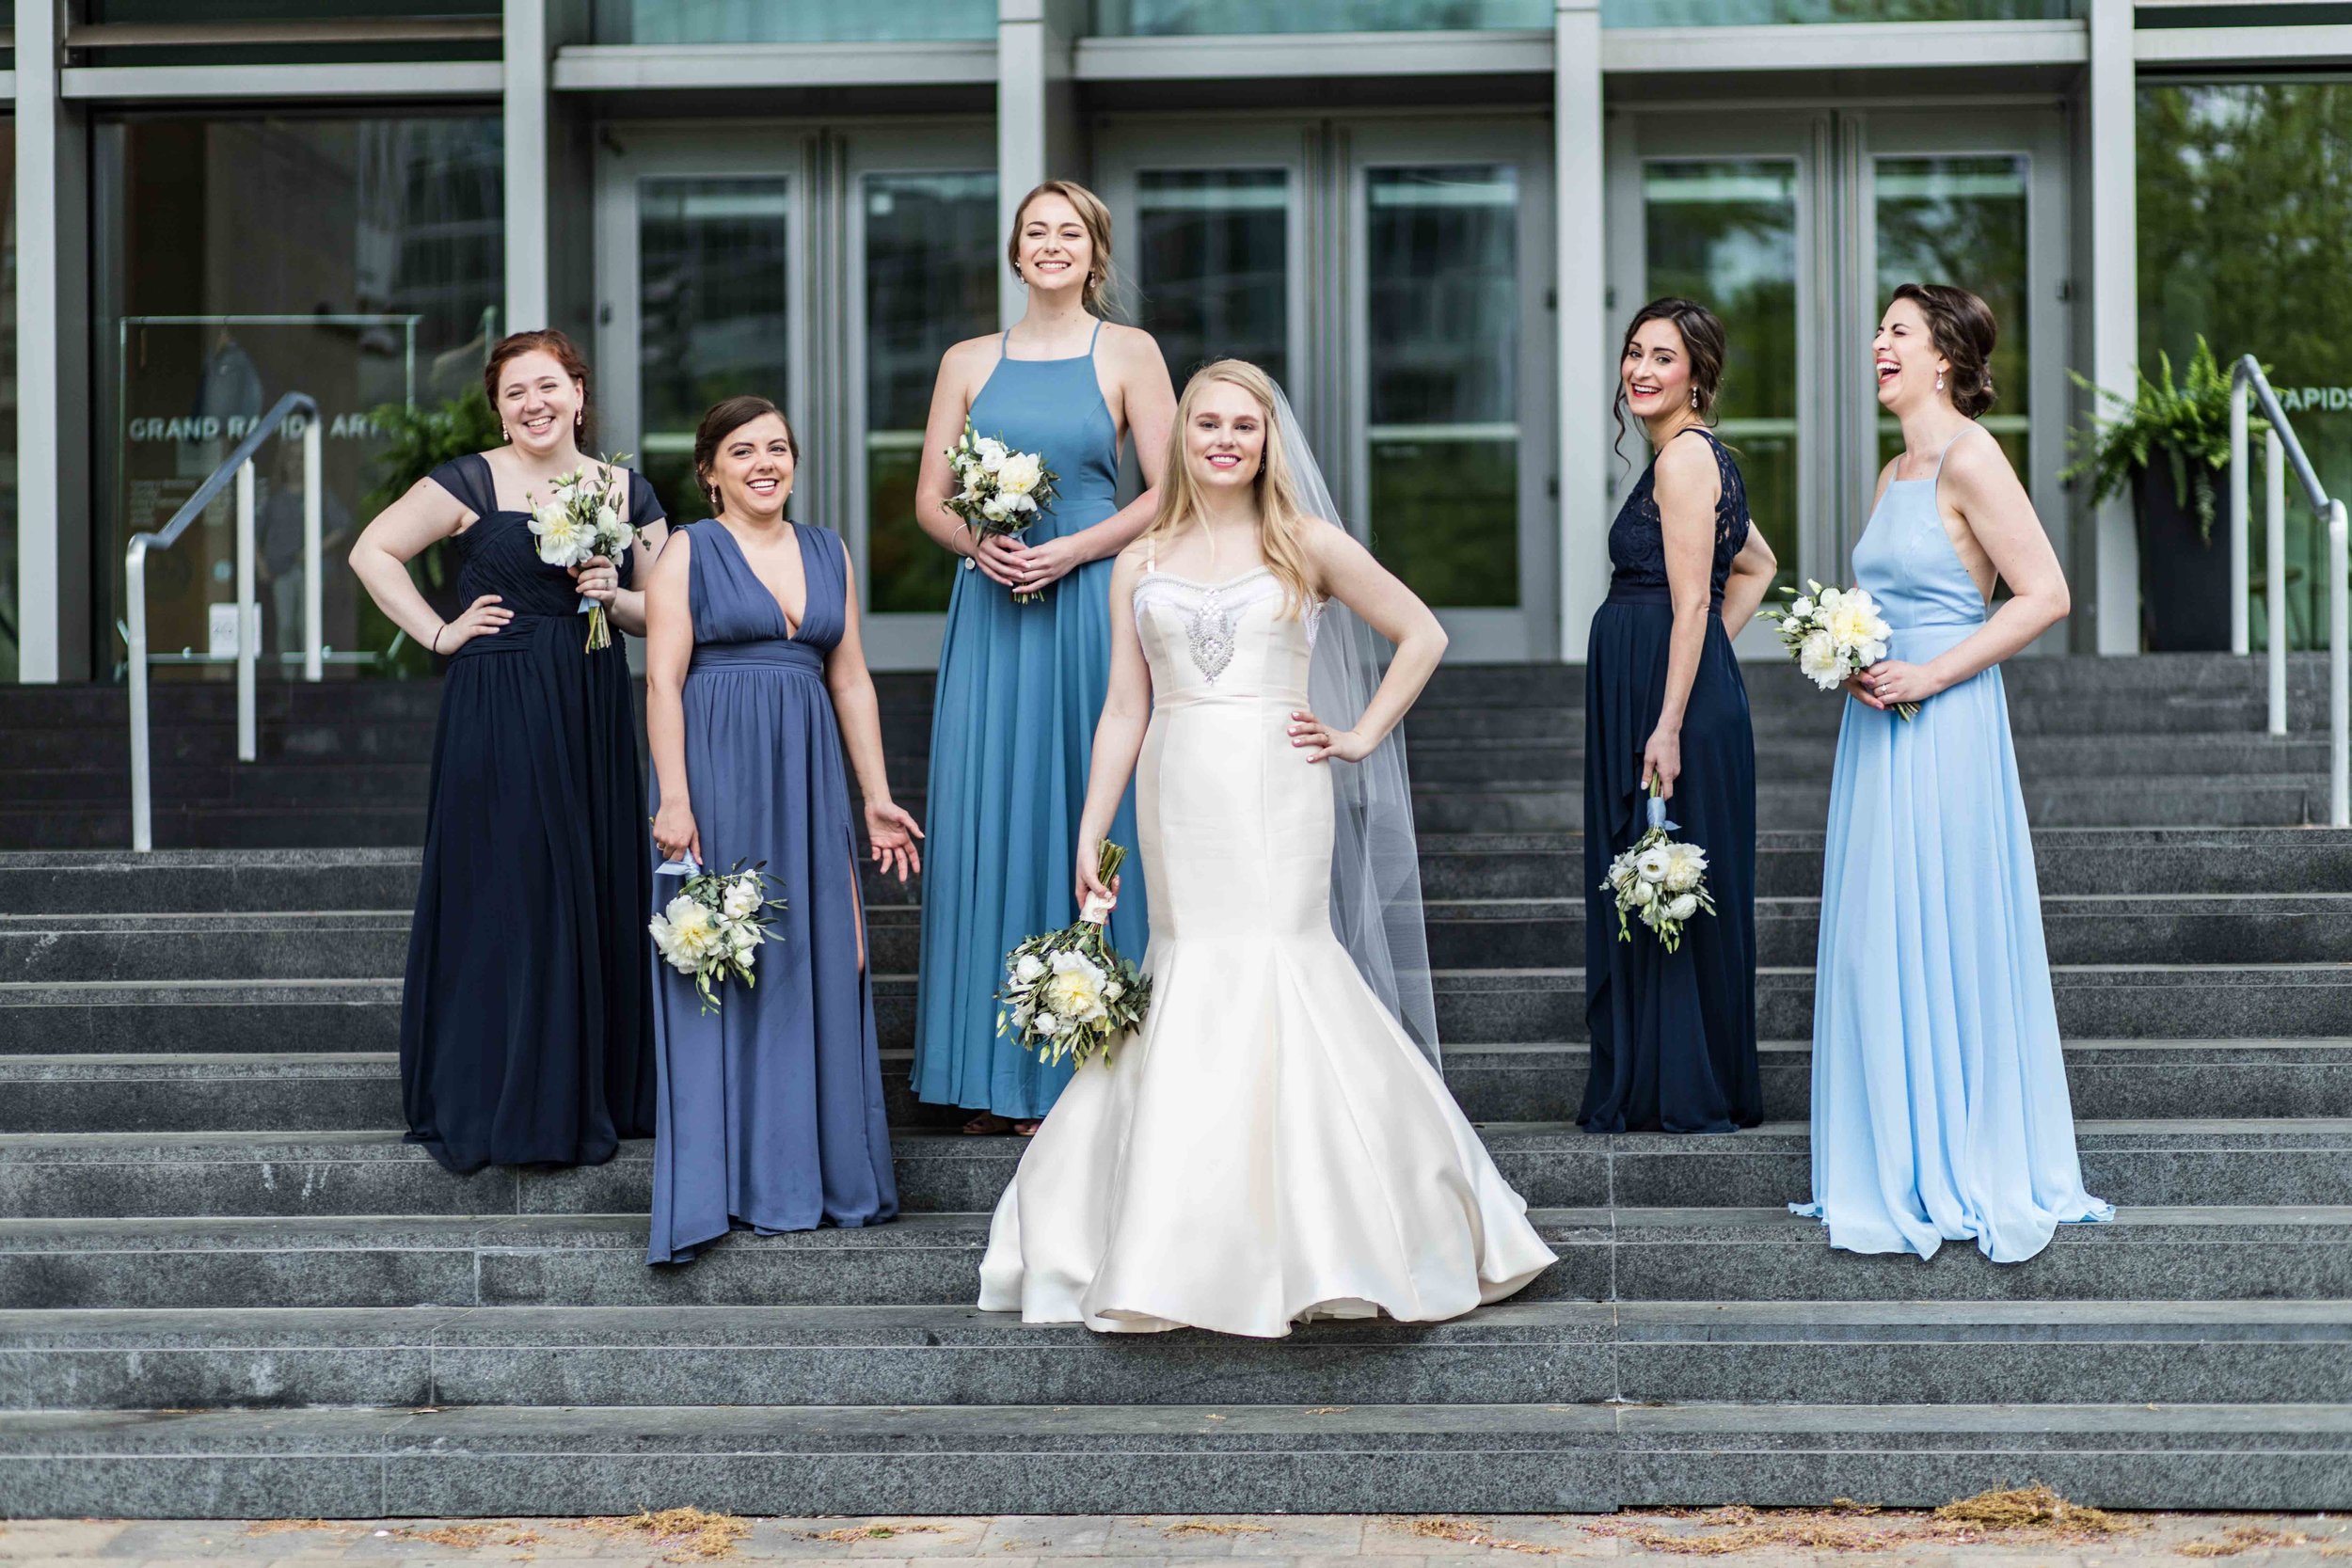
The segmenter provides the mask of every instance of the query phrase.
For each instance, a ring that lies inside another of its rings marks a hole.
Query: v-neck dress
[[[832,531],[793,524],[807,589],[798,635],[723,524],[707,519],[680,531],[675,544],[687,549],[694,649],[682,691],[688,789],[707,864],[718,871],[761,863],[785,909],[771,911],[771,940],[755,949],[754,985],[731,979],[715,987],[722,1006],[706,1013],[691,980],[653,957],[659,1085],[649,1263],[682,1262],[739,1224],[764,1232],[871,1225],[895,1217],[898,1203],[885,1118],[871,988],[859,958],[861,918],[855,841],[836,714],[824,677],[825,660],[846,631],[847,552]],[[651,909],[678,895],[679,879],[656,877]]]
[[[500,507],[487,458],[468,453],[429,476],[477,516],[454,540],[461,603],[495,593],[514,618],[496,632],[460,644],[446,669],[429,788],[427,832],[402,1002],[400,1066],[409,1140],[461,1175],[487,1164],[597,1164],[651,1130],[654,1079],[644,911],[649,893],[637,712],[623,637],[592,654],[571,576],[539,561],[526,513]],[[649,484],[628,475],[629,521],[640,528],[664,517]]]

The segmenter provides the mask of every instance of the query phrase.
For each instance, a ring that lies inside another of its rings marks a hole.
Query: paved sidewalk
[[[184,1522],[0,1521],[0,1562],[10,1568],[159,1568],[235,1563],[242,1568],[312,1568],[337,1561],[405,1568],[528,1563],[536,1568],[617,1568],[693,1563],[853,1560],[859,1568],[1038,1568],[1096,1560],[1125,1568],[1178,1568],[1185,1559],[1230,1558],[1316,1567],[1351,1561],[1368,1568],[1456,1568],[1475,1560],[1530,1568],[1546,1559],[1727,1558],[1745,1568],[1782,1568],[1836,1560],[1915,1568],[2115,1568],[2229,1559],[2244,1564],[2352,1568],[2352,1520],[2328,1515],[2075,1513],[2006,1529],[1915,1512],[1725,1509],[1587,1516],[1157,1516],[874,1519],[738,1519],[686,1510],[631,1520]]]

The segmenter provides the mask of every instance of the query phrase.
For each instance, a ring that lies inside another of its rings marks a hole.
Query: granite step
[[[397,1048],[400,980],[322,978],[269,981],[151,981],[0,984],[0,1054],[276,1053],[292,1038],[319,1053],[381,1052]],[[2059,965],[2051,970],[2059,1028],[2067,1037],[2180,1038],[2312,1037],[2338,1032],[2352,1014],[2352,962],[2219,965]],[[1437,971],[1433,984],[1440,1038],[1462,1045],[1587,1039],[1581,969],[1531,968]],[[1765,1038],[1806,1038],[1812,1032],[1814,977],[1811,968],[1760,968],[1756,984],[1758,1035]],[[913,1044],[914,979],[909,974],[877,974],[873,982],[879,1041],[883,1050],[905,1050]]]
[[[403,1123],[397,1061],[391,1053],[303,1053],[0,1056],[0,1132],[294,1132],[398,1128]],[[2352,1117],[2352,1037],[2269,1040],[2072,1040],[2065,1045],[2073,1109],[2086,1120]],[[1442,1069],[1455,1099],[1473,1121],[1574,1120],[1587,1070],[1587,1046],[1576,1043],[1449,1045]],[[1766,1120],[1803,1121],[1810,1115],[1810,1042],[1764,1041],[1758,1046]],[[915,1101],[908,1085],[912,1053],[893,1049],[881,1056],[886,1110],[893,1127],[935,1129],[961,1123],[968,1112]]]
[[[416,898],[419,851],[406,848],[162,849],[142,856],[119,849],[0,851],[0,909],[14,913],[261,912],[307,909],[407,910]],[[2034,835],[2038,874],[2044,895],[2341,893],[2352,890],[2352,831],[2208,827],[2181,829],[2038,829]],[[1581,895],[1585,879],[1581,831],[1547,832],[1424,834],[1421,844],[1424,894],[1431,900]],[[1818,830],[1759,834],[1758,892],[1767,896],[1817,896],[1821,881],[1821,832]],[[890,882],[868,879],[868,900],[886,905],[911,896]]]
[[[335,909],[278,912],[0,915],[0,980],[25,983],[140,981],[215,976],[264,980],[401,975],[406,963],[410,921],[407,909]],[[2058,963],[2260,963],[2328,961],[2352,953],[2352,893],[2328,895],[2106,895],[2044,898],[2042,911],[2050,959]],[[1438,967],[1537,967],[1583,958],[1587,905],[1579,898],[1431,901],[1426,908],[1430,962]],[[1757,960],[1768,966],[1807,965],[1816,955],[1820,912],[1819,897],[1763,897],[1756,905]],[[919,959],[921,913],[914,903],[866,905],[870,958],[879,974],[913,974]]]
[[[0,1365],[17,1369],[0,1397],[11,1410],[475,1406],[1263,1404],[1433,1404],[1727,1402],[1759,1404],[2352,1402],[2352,1302],[1596,1303],[1510,1301],[1439,1324],[1319,1321],[1272,1341],[1184,1331],[1153,1338],[1149,1353],[1074,1324],[1030,1324],[969,1307],[444,1307],[0,1311]]]
[[[0,1309],[296,1307],[957,1304],[972,1300],[988,1214],[913,1213],[882,1227],[763,1236],[738,1231],[686,1266],[646,1267],[644,1215],[0,1219]],[[2052,1245],[2026,1263],[1994,1264],[1967,1246],[1947,1246],[1933,1260],[1834,1253],[1820,1226],[1783,1209],[1539,1209],[1530,1218],[1562,1258],[1527,1289],[1526,1300],[2103,1301],[2342,1300],[2352,1296],[2352,1207],[2205,1207],[2122,1209],[2113,1224],[2061,1226]]]
[[[0,1135],[0,1212],[24,1218],[216,1216],[513,1215],[650,1212],[655,1149],[651,1140],[626,1141],[612,1160],[591,1167],[493,1167],[461,1178],[450,1175],[395,1128],[335,1132],[32,1133]],[[1732,1137],[1695,1138],[1669,1133],[1589,1134],[1568,1123],[1493,1121],[1479,1130],[1502,1177],[1535,1208],[1731,1208],[1806,1199],[1811,1194],[1810,1134],[1803,1124],[1768,1123]],[[2352,1118],[2077,1122],[2076,1143],[2088,1189],[2119,1205],[2352,1206]],[[1025,1148],[1025,1141],[901,1129],[891,1137],[900,1201],[906,1212],[987,1212],[995,1206]]]
[[[2342,1405],[1163,1405],[640,1408],[24,1413],[0,1433],[0,1514],[174,1517],[432,1517],[626,1514],[686,1503],[741,1515],[1252,1513],[1562,1513],[1687,1504],[1827,1504],[1839,1496],[1912,1508],[2040,1479],[2080,1503],[2121,1509],[2322,1510],[2352,1505],[2352,1409]]]

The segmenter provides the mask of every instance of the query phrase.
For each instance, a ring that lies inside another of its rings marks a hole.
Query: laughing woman
[[[1877,503],[1852,555],[1855,579],[1879,601],[1893,630],[1889,657],[1851,680],[1834,768],[1817,960],[1811,1138],[1814,1202],[1797,1210],[1824,1219],[1832,1246],[1861,1252],[1933,1254],[1944,1240],[1971,1241],[1994,1262],[2023,1260],[2047,1246],[2058,1223],[2108,1220],[2113,1210],[2084,1189],[2041,919],[2037,877],[1999,666],[2069,614],[2069,593],[2058,557],[2001,446],[1976,420],[1992,406],[1995,319],[1981,298],[1948,285],[1899,287],[1873,342],[1879,403],[1899,420],[1905,449],[1881,472]],[[1988,615],[1995,579],[2009,582],[2012,595]],[[1910,721],[1888,709],[1917,704]]]
[[[1755,612],[1776,569],[1772,554],[1749,516],[1741,476],[1729,450],[1708,428],[1724,362],[1724,329],[1709,310],[1691,301],[1667,297],[1645,306],[1629,326],[1621,352],[1619,406],[1639,418],[1656,455],[1628,497],[1611,531],[1612,587],[1589,634],[1584,799],[1589,1074],[1579,1121],[1589,1132],[1727,1132],[1760,1121],[1761,1095],[1755,1036],[1755,755],[1749,705],[1731,641]],[[1600,889],[1607,865],[1646,829],[1645,795],[1653,790],[1671,805],[1680,838],[1706,850],[1715,914],[1694,920],[1673,954],[1638,927],[1630,942],[1619,941],[1613,896]]]
[[[652,1129],[654,1080],[644,908],[651,891],[626,640],[587,651],[580,598],[601,602],[619,629],[643,634],[644,595],[633,589],[663,545],[663,512],[642,477],[615,472],[638,541],[619,562],[597,560],[569,570],[542,563],[530,525],[532,506],[551,499],[551,483],[585,467],[588,369],[561,332],[515,333],[494,347],[484,381],[510,444],[442,465],[371,522],[349,561],[375,603],[419,644],[449,658],[435,746],[422,869],[401,1008],[401,1070],[409,1140],[461,1175],[489,1164],[598,1164]],[[444,624],[409,578],[406,562],[441,539],[453,543],[463,612]]]
[[[851,809],[840,760],[846,746],[863,790],[863,821],[876,863],[903,879],[917,866],[915,820],[893,802],[886,782],[875,690],[863,656],[855,588],[843,540],[831,531],[785,518],[799,455],[793,432],[772,403],[745,395],[713,406],[697,431],[694,459],[714,516],[681,531],[654,570],[647,593],[647,732],[657,781],[654,844],[666,856],[691,855],[707,868],[762,865],[782,906],[757,956],[756,985],[722,982],[720,1008],[706,1011],[690,978],[663,967],[655,1009],[660,1068],[650,1262],[682,1262],[739,1223],[765,1232],[872,1225],[894,1217],[898,1203],[882,1097]],[[671,897],[677,884],[663,877],[655,900]]]

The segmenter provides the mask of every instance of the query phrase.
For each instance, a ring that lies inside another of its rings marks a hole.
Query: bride
[[[1440,1079],[1410,815],[1397,725],[1436,666],[1447,640],[1432,612],[1341,527],[1280,390],[1255,366],[1229,358],[1196,372],[1181,399],[1158,520],[1120,556],[1111,581],[1113,662],[1076,848],[1078,895],[1106,904],[1118,891],[1095,882],[1098,847],[1133,771],[1149,900],[1152,1003],[1143,1029],[1077,1073],[1044,1121],[996,1210],[981,1274],[980,1307],[1116,1333],[1186,1326],[1271,1338],[1310,1315],[1442,1321],[1516,1292],[1554,1260]],[[1377,669],[1367,622],[1396,644],[1389,673],[1372,689]],[[1359,713],[1352,730],[1317,716]]]

